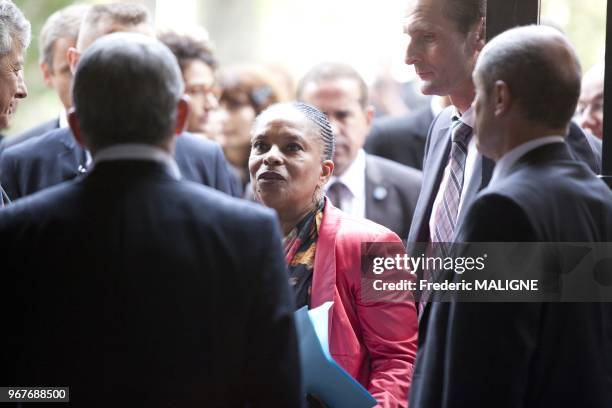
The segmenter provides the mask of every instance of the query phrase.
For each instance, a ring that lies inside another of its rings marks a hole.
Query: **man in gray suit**
[[[333,161],[335,165],[334,174],[328,185],[327,195],[337,207],[357,217],[364,217],[383,225],[394,231],[402,238],[407,236],[420,189],[421,181],[421,172],[415,169],[364,152],[363,147],[366,137],[370,130],[374,109],[369,103],[367,86],[359,74],[350,66],[338,63],[324,63],[314,67],[303,77],[298,86],[298,99],[318,108],[328,116],[334,132],[336,143]]]
[[[562,34],[549,27],[531,26],[510,30],[496,37],[483,49],[475,69],[474,78],[477,92],[475,101],[476,141],[480,153],[497,163],[489,185],[474,199],[458,232],[459,242],[568,242],[575,243],[610,242],[612,238],[612,191],[583,163],[572,158],[568,144],[564,139],[580,93],[580,66],[573,48]],[[592,303],[493,302],[488,304],[457,301],[432,303],[426,311],[429,315],[424,347],[419,350],[412,384],[410,405],[423,408],[480,407],[612,407],[612,385],[610,375],[612,364],[612,303],[594,302],[602,299],[593,297]],[[556,280],[564,272],[558,255],[545,267],[532,270],[537,274],[544,271]],[[450,272],[455,283],[469,277]],[[586,283],[596,277],[586,273],[578,277]],[[511,271],[525,270],[525,265],[519,262]]]

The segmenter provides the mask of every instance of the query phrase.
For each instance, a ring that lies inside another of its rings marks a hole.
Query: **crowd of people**
[[[327,406],[320,395],[305,395],[294,311],[332,303],[328,317],[329,355],[383,407],[612,407],[612,302],[524,303],[436,301],[436,292],[416,291],[409,296],[387,297],[368,291],[364,258],[418,255],[466,242],[612,242],[612,192],[597,176],[602,166],[603,66],[598,65],[584,75],[572,44],[561,32],[546,26],[515,27],[486,42],[486,0],[415,0],[406,12],[403,32],[408,36],[405,63],[414,67],[427,104],[401,117],[376,119],[366,82],[353,67],[336,61],[316,64],[293,86],[280,71],[266,65],[219,66],[208,38],[169,31],[157,33],[145,5],[127,2],[70,6],[51,15],[40,32],[40,66],[46,84],[56,92],[64,107],[59,117],[0,143],[0,236],[3,310],[4,340],[0,385],[69,386],[72,406],[149,406],[274,407]],[[28,103],[22,65],[32,36],[29,21],[11,0],[0,0],[0,128],[7,128],[18,103]],[[456,280],[424,267],[411,272],[423,281]]]

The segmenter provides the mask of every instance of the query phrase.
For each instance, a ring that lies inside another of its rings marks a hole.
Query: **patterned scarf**
[[[321,200],[320,205],[314,210],[306,215],[289,233],[283,240],[285,251],[285,259],[288,266],[289,278],[289,284],[294,289],[296,310],[304,306],[310,306],[312,279],[318,233],[323,215],[323,211],[325,200]]]

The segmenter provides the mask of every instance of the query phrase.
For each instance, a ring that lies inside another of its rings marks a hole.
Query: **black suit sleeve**
[[[244,379],[246,398],[251,407],[300,407],[302,398],[300,366],[294,320],[294,308],[293,299],[289,289],[281,243],[280,230],[277,223],[269,220],[255,228],[260,237],[266,238],[244,244],[257,247],[257,259],[253,259],[250,267],[263,282],[257,287],[248,324],[249,344],[246,353],[246,363]]]

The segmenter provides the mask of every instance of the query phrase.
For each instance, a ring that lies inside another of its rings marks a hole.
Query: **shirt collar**
[[[172,176],[176,179],[180,179],[181,175],[178,167],[172,156],[160,148],[151,145],[143,144],[118,144],[99,150],[93,157],[93,162],[94,168],[97,163],[106,161],[125,160],[144,160],[153,161],[161,164],[168,168]]]
[[[360,189],[363,189],[366,163],[366,156],[364,150],[360,149],[355,159],[341,176],[333,176],[328,183],[328,187],[335,182],[339,181],[345,185],[352,194],[353,196],[357,196]]]
[[[494,168],[493,174],[491,179],[491,183],[498,179],[502,178],[507,175],[510,168],[522,157],[529,152],[537,148],[547,144],[558,143],[564,143],[564,136],[548,136],[534,139],[518,146],[509,151],[499,159]]]
[[[475,111],[472,104],[472,106],[462,114],[460,113],[456,107],[453,107],[454,112],[453,115],[459,117],[462,122],[467,125],[474,129],[475,121]]]
[[[67,128],[69,125],[67,117],[67,113],[65,109],[62,109],[59,114],[59,128]]]

